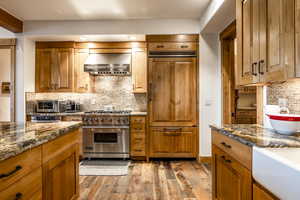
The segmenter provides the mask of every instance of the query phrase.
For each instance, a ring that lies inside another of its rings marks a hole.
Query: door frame
[[[235,43],[232,45],[236,46],[236,21],[234,21],[229,25],[220,33],[219,38],[220,36],[221,52],[221,67],[222,95],[222,122],[227,124],[231,124],[234,123],[234,116],[232,116],[232,112],[224,112],[224,108],[225,104],[230,106],[231,111],[233,106],[235,110],[236,105],[236,100],[233,100],[236,96],[235,92],[232,91],[232,89],[224,87],[224,85],[228,83],[230,81],[232,86],[236,87],[235,81],[236,79],[235,66],[237,62],[235,53],[236,54],[235,50],[236,48],[233,49],[234,58],[233,59],[233,65],[229,66],[228,67],[228,62],[224,62],[229,59],[228,58],[224,53],[225,48],[227,47],[228,43],[233,41]],[[230,68],[230,71],[233,72],[231,81],[226,75],[225,77],[225,68]]]
[[[15,122],[15,83],[15,78],[16,60],[16,39],[0,39],[0,49],[10,49],[11,53],[11,75],[10,94],[10,114],[11,112],[10,120],[11,122]]]

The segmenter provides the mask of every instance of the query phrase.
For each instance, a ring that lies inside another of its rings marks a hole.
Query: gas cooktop
[[[110,110],[112,111],[104,110],[95,110],[91,111],[88,111],[84,113],[87,114],[110,114],[114,115],[112,114],[124,115],[128,115],[133,111],[127,110]]]

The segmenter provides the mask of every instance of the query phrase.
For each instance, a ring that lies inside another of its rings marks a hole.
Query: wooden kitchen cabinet
[[[251,172],[228,154],[223,151],[219,148],[213,144],[212,151],[212,159],[213,191],[213,200],[252,200],[252,181]]]
[[[43,166],[43,200],[51,200],[55,199],[60,200],[67,200],[76,199],[79,195],[79,144],[78,146],[80,134],[79,134],[78,130],[72,132],[57,139],[49,142],[42,146]]]
[[[74,48],[38,48],[36,51],[36,92],[72,92],[74,87]]]
[[[197,147],[197,128],[191,127],[151,127],[150,134],[150,157],[163,157],[167,158],[178,157],[187,157],[185,158],[192,157],[190,158],[196,157]]]
[[[149,61],[149,90],[150,126],[196,126],[197,122],[197,118],[196,111],[197,113],[196,103],[197,99],[196,80],[197,75],[196,71],[196,58],[150,58]]]
[[[130,119],[130,125],[131,129],[130,138],[130,154],[133,159],[136,157],[145,157],[146,155],[146,116],[131,116]]]
[[[86,92],[90,92],[92,89],[91,85],[92,79],[90,76],[90,74],[86,72],[84,72],[84,64],[87,59],[89,55],[89,49],[75,49],[75,91],[78,92],[82,93]]]
[[[293,1],[285,0],[274,1],[270,0],[236,0],[237,40],[237,50],[236,81],[238,85],[247,85],[252,84],[283,81],[289,78],[296,77],[295,67],[294,42],[295,44],[294,31],[295,27],[294,26],[295,6]]]
[[[254,183],[253,186],[253,200],[277,200],[279,199],[274,196],[274,195],[267,191],[259,185],[256,183]]]
[[[132,75],[133,89],[133,93],[147,93],[147,52],[145,48],[133,48],[132,51]]]

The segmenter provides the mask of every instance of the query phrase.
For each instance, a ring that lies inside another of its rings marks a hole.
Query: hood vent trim
[[[84,72],[87,72],[95,76],[100,75],[104,76],[105,75],[128,76],[131,75],[131,54],[124,54],[126,53],[118,54],[101,54],[93,53],[95,54],[90,54],[84,65]]]

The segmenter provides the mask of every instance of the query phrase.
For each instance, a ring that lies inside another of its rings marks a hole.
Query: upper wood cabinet
[[[37,49],[36,54],[36,92],[72,92],[74,87],[74,48],[46,48],[44,49]]]
[[[133,89],[133,93],[146,93],[147,91],[147,52],[145,48],[133,48],[132,51],[132,75]]]
[[[197,126],[196,105],[197,98],[196,91],[196,79],[197,75],[196,72],[196,58],[151,58],[149,61],[149,87],[150,126]]]
[[[84,64],[89,55],[89,49],[75,49],[75,91],[78,92],[90,92],[92,88],[91,87],[91,83],[92,79],[90,77],[89,73],[85,72],[84,71]]]
[[[269,0],[236,0],[237,40],[237,74],[236,81],[238,85],[245,85],[259,83],[274,82],[283,81],[289,78],[296,77],[295,68],[295,64],[294,45],[295,41],[294,34],[294,26],[295,6],[293,1],[287,0],[281,0],[277,1]]]

